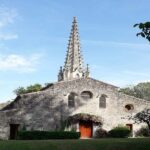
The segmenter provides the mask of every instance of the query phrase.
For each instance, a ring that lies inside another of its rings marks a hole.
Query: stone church
[[[84,69],[82,53],[81,55],[79,36],[77,22],[76,18],[74,17],[65,62],[64,67],[60,67],[58,78],[58,82],[50,83],[40,91],[26,94],[18,95],[15,100],[1,109],[0,114],[0,139],[15,139],[18,130],[20,130],[25,127],[27,131],[28,130],[62,130],[63,128],[66,130],[73,130],[81,132],[81,138],[90,138],[95,136],[96,129],[100,127],[108,131],[114,127],[121,125],[128,126],[132,130],[133,134],[144,124],[135,124],[133,120],[127,119],[127,116],[133,115],[143,110],[143,109],[150,108],[150,102],[146,100],[133,97],[119,92],[119,88],[113,85],[94,79],[90,77],[90,71],[88,65]]]

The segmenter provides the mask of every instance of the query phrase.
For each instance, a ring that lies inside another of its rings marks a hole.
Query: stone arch
[[[76,93],[72,92],[68,95],[68,107],[75,107],[75,99],[77,95]]]
[[[102,94],[99,99],[99,108],[106,108],[106,101],[107,95],[103,94]]]
[[[92,99],[93,97],[93,93],[90,91],[84,91],[81,93],[81,97],[85,100]]]

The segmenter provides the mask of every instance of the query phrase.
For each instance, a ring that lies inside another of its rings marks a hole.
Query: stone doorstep
[[[84,137],[80,137],[81,140],[94,139],[92,138]]]

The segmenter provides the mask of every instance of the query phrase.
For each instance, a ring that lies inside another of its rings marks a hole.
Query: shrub
[[[118,138],[122,138],[129,137],[131,133],[130,129],[126,127],[116,127],[114,128],[108,132],[110,138],[111,137]]]
[[[80,137],[80,133],[78,132],[62,131],[22,131],[18,132],[18,138],[16,139],[25,140],[39,140],[54,139],[78,139]]]
[[[95,137],[98,138],[104,138],[108,136],[108,132],[105,130],[101,128],[98,128],[95,133]]]
[[[148,127],[141,127],[135,134],[135,136],[148,137],[150,136],[150,132]]]

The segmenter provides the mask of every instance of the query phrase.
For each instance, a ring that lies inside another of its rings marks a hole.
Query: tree
[[[137,27],[142,31],[140,32],[135,35],[140,36],[144,38],[146,38],[150,43],[150,22],[147,22],[143,23],[135,24],[134,27]]]
[[[132,87],[124,87],[126,88],[122,88],[118,91],[124,93],[131,96],[135,96],[134,88]]]
[[[42,89],[42,85],[38,84],[33,84],[35,85],[31,85],[26,88],[27,93],[36,92],[41,90]]]
[[[150,82],[142,82],[144,83],[140,83],[136,85],[131,87],[122,88],[121,87],[120,92],[124,93],[128,95],[134,96],[138,98],[147,99],[145,100],[150,100]]]
[[[34,92],[40,91],[42,89],[42,85],[38,84],[33,84],[35,85],[31,85],[25,88],[24,87],[20,87],[15,90],[14,91],[15,94],[17,95],[29,93]]]
[[[134,119],[136,123],[140,123],[143,122],[147,124],[150,132],[150,109],[145,109],[147,110],[144,110],[136,114],[133,118],[133,121]]]
[[[18,87],[18,88],[14,90],[14,92],[16,95],[25,94],[26,93],[26,89],[23,87]]]

